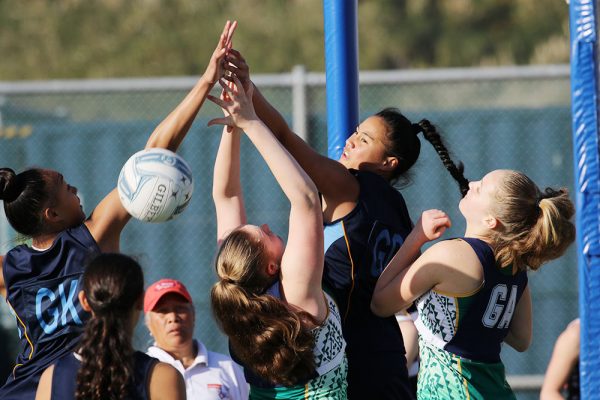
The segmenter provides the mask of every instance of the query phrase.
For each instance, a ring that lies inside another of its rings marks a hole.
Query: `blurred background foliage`
[[[243,51],[255,73],[288,72],[294,64],[302,64],[312,71],[324,71],[322,0],[0,0],[0,80],[166,76],[197,75],[203,72],[205,61],[216,43],[216,37],[226,19],[238,19],[239,25],[234,46]],[[359,0],[359,61],[361,70],[525,64],[550,64],[567,63],[569,58],[568,25],[568,6],[564,0]]]

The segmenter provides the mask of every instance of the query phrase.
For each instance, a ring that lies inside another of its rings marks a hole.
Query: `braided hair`
[[[98,256],[89,263],[83,275],[83,292],[92,311],[92,317],[86,324],[80,343],[81,366],[78,372],[75,397],[78,400],[95,400],[110,399],[123,400],[128,398],[133,372],[134,350],[131,343],[132,335],[130,320],[137,304],[141,304],[143,293],[143,273],[138,263],[130,257],[120,254],[105,253]]]
[[[413,123],[396,108],[385,108],[374,115],[381,118],[388,126],[386,151],[391,156],[396,157],[398,164],[391,175],[391,180],[393,184],[414,165],[418,158],[420,153],[421,145],[418,134],[422,132],[424,137],[433,145],[443,164],[457,182],[462,196],[464,196],[468,190],[468,180],[464,177],[463,172],[464,168],[462,163],[455,164],[452,160],[447,149],[442,140],[440,135],[434,125],[425,119],[416,124]]]

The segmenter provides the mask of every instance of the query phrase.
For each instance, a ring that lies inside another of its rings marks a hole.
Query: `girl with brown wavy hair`
[[[143,273],[138,263],[130,257],[120,254],[105,253],[98,256],[89,263],[82,277],[83,289],[78,296],[83,308],[92,315],[86,326],[76,353],[70,353],[60,359],[43,373],[37,391],[36,400],[55,399],[67,400],[72,399],[83,400],[168,399],[178,400],[185,399],[185,385],[181,376],[175,368],[133,349],[132,342],[133,333],[141,312],[144,292]]]
[[[542,192],[533,181],[522,173],[508,170],[495,170],[484,176],[482,180],[470,183],[468,192],[458,205],[466,221],[465,237],[437,242],[417,258],[420,247],[427,242],[438,238],[450,224],[448,216],[440,210],[426,211],[377,282],[371,305],[376,315],[388,316],[411,305],[415,300],[419,316],[415,324],[418,330],[421,366],[418,379],[418,398],[515,399],[514,394],[506,381],[504,367],[499,356],[502,342],[521,352],[528,348],[532,339],[532,302],[527,276],[527,270],[537,270],[546,262],[561,256],[575,239],[575,228],[571,220],[575,210],[566,190],[547,188]]]
[[[322,215],[318,193],[314,183],[256,115],[252,103],[252,87],[245,91],[239,80],[233,76],[234,85],[230,89],[223,81],[224,95],[221,99],[208,97],[226,111],[226,117],[213,120],[209,123],[225,125],[214,169],[213,194],[217,215],[217,230],[220,247],[216,260],[216,269],[219,280],[211,290],[212,309],[219,325],[229,338],[231,355],[244,366],[246,377],[251,386],[250,399],[284,398],[289,399],[321,398],[346,399],[346,373],[345,342],[342,336],[340,316],[336,304],[321,288],[323,269],[323,244]],[[265,225],[247,225],[241,189],[239,161],[240,153],[240,137],[242,129],[259,151],[290,202],[289,231],[287,245]]]

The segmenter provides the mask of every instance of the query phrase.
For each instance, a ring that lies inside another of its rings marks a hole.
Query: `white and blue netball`
[[[193,182],[191,169],[185,160],[175,153],[165,149],[157,148],[151,148],[134,153],[124,165],[120,173],[117,186],[120,200],[124,207],[134,218],[147,222],[161,222],[173,219],[183,212],[191,200],[193,189]]]

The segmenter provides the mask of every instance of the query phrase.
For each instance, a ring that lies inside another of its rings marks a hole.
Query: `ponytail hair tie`
[[[542,192],[541,190],[538,194],[537,199],[538,206],[542,200],[551,198],[558,197],[566,193],[567,192],[563,189],[556,190],[552,188],[548,187]]]
[[[416,123],[412,123],[411,126],[415,135],[417,135],[421,132],[423,132],[423,128],[420,124]]]
[[[235,285],[238,283],[232,279],[228,277],[222,277],[221,280],[227,283]]]

